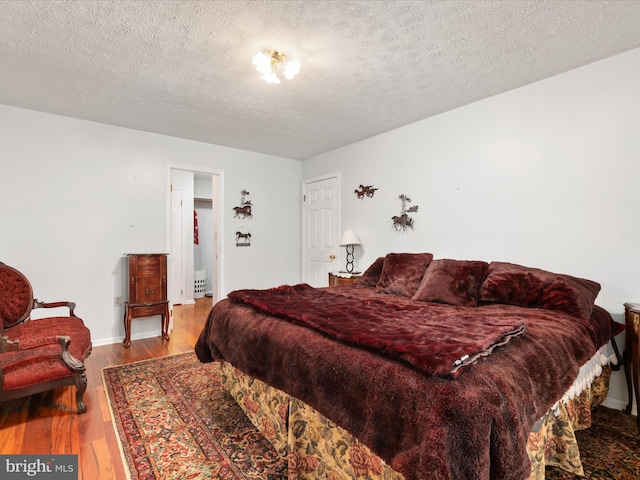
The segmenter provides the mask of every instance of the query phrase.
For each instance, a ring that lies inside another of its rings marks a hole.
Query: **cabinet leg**
[[[628,395],[628,404],[625,410],[625,414],[631,414],[633,401],[633,390],[632,388],[633,384],[631,368],[631,351],[626,347],[623,355],[623,359],[624,369],[627,387]]]
[[[131,343],[130,339],[131,331],[131,318],[129,314],[129,309],[127,304],[125,304],[125,310],[123,322],[124,322],[125,333],[125,337],[123,341],[123,344],[125,348],[129,348]]]
[[[167,319],[164,315],[163,317],[162,322],[162,336],[163,340],[168,341],[169,341],[168,328],[168,317]]]
[[[165,313],[162,317],[162,337],[165,341],[169,341],[168,329],[170,318],[168,304],[165,307]]]
[[[632,368],[633,383],[636,403],[637,427],[639,434],[640,432],[640,386],[639,384],[640,380],[639,369],[640,371],[639,365],[640,359],[638,355],[639,351],[638,343],[634,343],[633,347]],[[631,410],[632,400],[630,399],[630,404],[628,408]]]

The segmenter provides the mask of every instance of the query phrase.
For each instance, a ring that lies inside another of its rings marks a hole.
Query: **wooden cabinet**
[[[639,373],[640,353],[638,343],[640,324],[640,304],[636,303],[625,303],[625,321],[627,325],[625,339],[625,349],[623,354],[624,362],[624,367],[629,399],[628,404],[625,410],[627,414],[631,413],[633,402],[633,393],[635,393],[636,405],[640,414],[640,389],[639,383],[640,379]],[[638,432],[640,432],[640,415],[637,415],[637,424]]]
[[[333,286],[353,284],[357,282],[358,278],[360,278],[362,274],[353,274],[336,272],[329,272],[328,276],[329,286]]]
[[[161,328],[163,340],[169,340],[168,332],[169,316],[167,289],[167,254],[128,254],[128,281],[129,293],[128,300],[125,304],[124,321],[125,333],[124,346],[128,348],[131,342],[131,320],[135,318],[153,316],[157,315],[161,316]]]

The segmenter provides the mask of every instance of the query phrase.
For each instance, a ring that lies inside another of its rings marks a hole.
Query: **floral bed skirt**
[[[315,480],[321,478],[331,480],[361,479],[374,480],[399,480],[404,478],[353,436],[300,400],[243,373],[228,363],[220,362],[223,384],[253,423],[271,443],[282,457],[288,459],[289,479]],[[574,431],[591,426],[591,408],[602,403],[607,395],[611,370],[609,366],[604,366],[600,375],[578,396],[566,402],[561,402],[534,426],[529,437],[527,448],[532,467],[530,480],[543,480],[545,476],[545,466],[556,466],[578,475],[584,475]]]

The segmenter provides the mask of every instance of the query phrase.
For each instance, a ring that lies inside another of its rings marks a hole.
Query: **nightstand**
[[[329,286],[335,286],[353,284],[357,282],[357,280],[363,275],[360,273],[336,272],[329,272],[328,276],[329,282]]]
[[[638,430],[640,433],[640,410],[639,401],[640,397],[639,376],[640,352],[638,346],[638,341],[640,326],[640,303],[625,303],[625,321],[627,326],[625,340],[625,348],[623,356],[625,373],[627,385],[629,402],[625,410],[627,414],[631,413],[633,403],[632,386],[635,393],[636,404],[638,409],[637,424]]]

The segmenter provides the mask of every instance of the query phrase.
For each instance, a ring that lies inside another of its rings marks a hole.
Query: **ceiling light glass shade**
[[[266,50],[257,53],[253,58],[252,62],[257,72],[261,74],[262,79],[269,83],[279,84],[280,80],[277,74],[278,70],[282,70],[282,75],[287,79],[291,79],[300,72],[300,61],[288,60],[285,54],[277,51],[270,50]]]
[[[356,245],[360,245],[361,243],[356,233],[352,230],[345,230],[342,235],[341,240],[339,246]]]
[[[285,63],[283,74],[283,76],[287,79],[291,79],[300,72],[300,62],[296,61],[289,61]]]
[[[272,64],[272,60],[270,55],[264,52],[258,52],[253,58],[252,62],[257,72],[263,74],[271,73],[273,71]]]
[[[277,76],[275,72],[268,72],[261,75],[261,78],[268,83],[274,84],[278,84],[282,82],[280,80]]]

